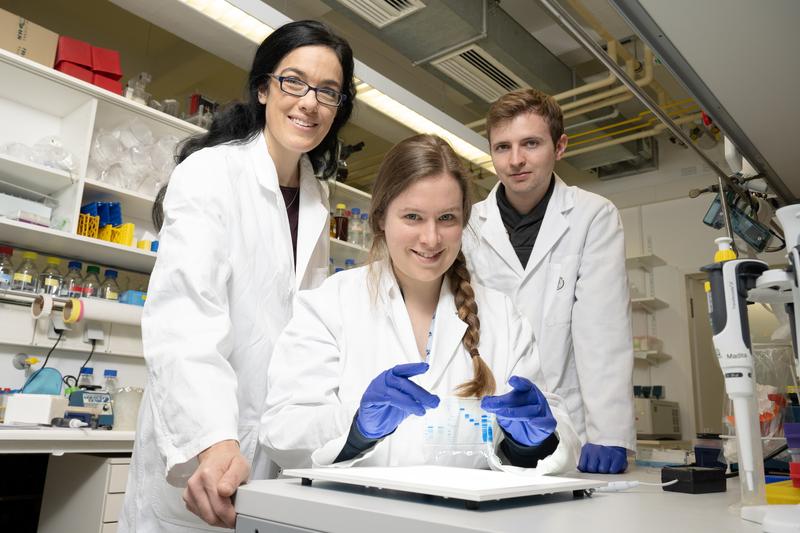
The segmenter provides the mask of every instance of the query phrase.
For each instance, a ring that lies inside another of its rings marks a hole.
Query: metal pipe
[[[488,0],[482,0],[482,30],[478,35],[465,40],[447,48],[439,51],[425,58],[412,62],[412,66],[416,67],[420,65],[434,60],[465,47],[475,42],[486,38],[488,34],[487,26],[488,10]]]
[[[619,116],[620,113],[618,109],[614,109],[611,113],[592,119],[581,122],[567,126],[565,126],[565,130],[568,130],[587,125],[596,123],[600,121],[613,119]]]
[[[625,102],[633,98],[633,96],[630,92],[626,92],[625,94],[618,96],[593,104],[563,114],[564,120],[582,115],[595,110]]]
[[[656,135],[662,132],[668,126],[660,124],[648,130],[627,135],[627,136],[617,138],[601,143],[572,150],[567,150],[563,156],[564,158],[620,144],[626,142]],[[699,119],[701,114],[694,114],[679,119],[674,122],[680,124],[693,121]]]
[[[733,192],[750,202],[749,195],[738,185],[728,178],[727,173],[718,166],[715,161],[694,144],[687,134],[665,113],[661,110],[657,103],[632,80],[616,62],[611,60],[603,50],[568,12],[556,2],[549,0],[538,0],[572,36],[617,76],[617,77],[645,106],[651,110],[672,133],[694,151],[718,176]],[[726,219],[726,229],[729,237],[733,240],[732,228]],[[725,202],[722,195],[723,207]]]

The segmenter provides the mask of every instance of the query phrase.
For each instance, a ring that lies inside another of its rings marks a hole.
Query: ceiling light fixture
[[[357,80],[357,101],[373,108],[388,117],[406,126],[415,132],[436,134],[449,142],[457,153],[466,160],[496,175],[489,153],[417,112],[364,81]],[[179,0],[180,2],[217,21],[233,31],[258,44],[275,30],[230,2],[225,0]],[[238,4],[245,5],[250,3],[239,0]]]

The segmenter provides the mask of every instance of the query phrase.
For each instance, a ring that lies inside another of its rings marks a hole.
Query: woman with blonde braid
[[[481,397],[481,408],[495,414],[499,428],[494,449],[502,462],[552,473],[575,469],[580,443],[559,397],[539,390],[534,382],[542,383],[538,354],[526,320],[516,312],[510,299],[500,293],[471,283],[461,247],[462,232],[470,216],[468,177],[448,143],[433,135],[418,135],[400,142],[385,156],[374,185],[372,205],[373,261],[367,266],[335,274],[317,289],[298,294],[293,317],[277,342],[270,367],[266,412],[262,418],[260,439],[272,459],[285,468],[305,466],[377,466],[422,464],[431,461],[424,453],[424,424],[422,415],[439,404],[439,396]],[[487,457],[475,453],[464,467],[488,468]]]

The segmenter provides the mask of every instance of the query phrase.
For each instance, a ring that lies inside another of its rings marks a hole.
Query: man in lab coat
[[[530,321],[538,346],[547,387],[564,398],[576,429],[584,442],[578,469],[588,472],[619,473],[627,467],[626,450],[636,450],[632,392],[633,352],[623,230],[617,209],[607,199],[564,183],[554,172],[555,162],[563,156],[567,143],[560,107],[553,98],[531,88],[507,93],[491,106],[487,118],[491,154],[499,182],[485,200],[475,205],[464,239],[464,251],[476,282],[506,292]]]

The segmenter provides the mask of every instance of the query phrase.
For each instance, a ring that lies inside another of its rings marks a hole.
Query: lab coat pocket
[[[561,263],[549,263],[547,272],[544,290],[544,302],[545,324],[551,326],[571,323],[572,309],[575,299],[575,290],[578,262],[578,256],[566,256],[561,258]]]
[[[161,530],[166,532],[173,531],[186,531],[186,529],[203,531],[220,532],[227,532],[231,530],[210,526],[197,516],[187,510],[182,497],[184,488],[174,487],[168,484],[165,478],[159,478],[154,484],[155,493],[153,501],[155,515],[164,523],[160,525]]]

